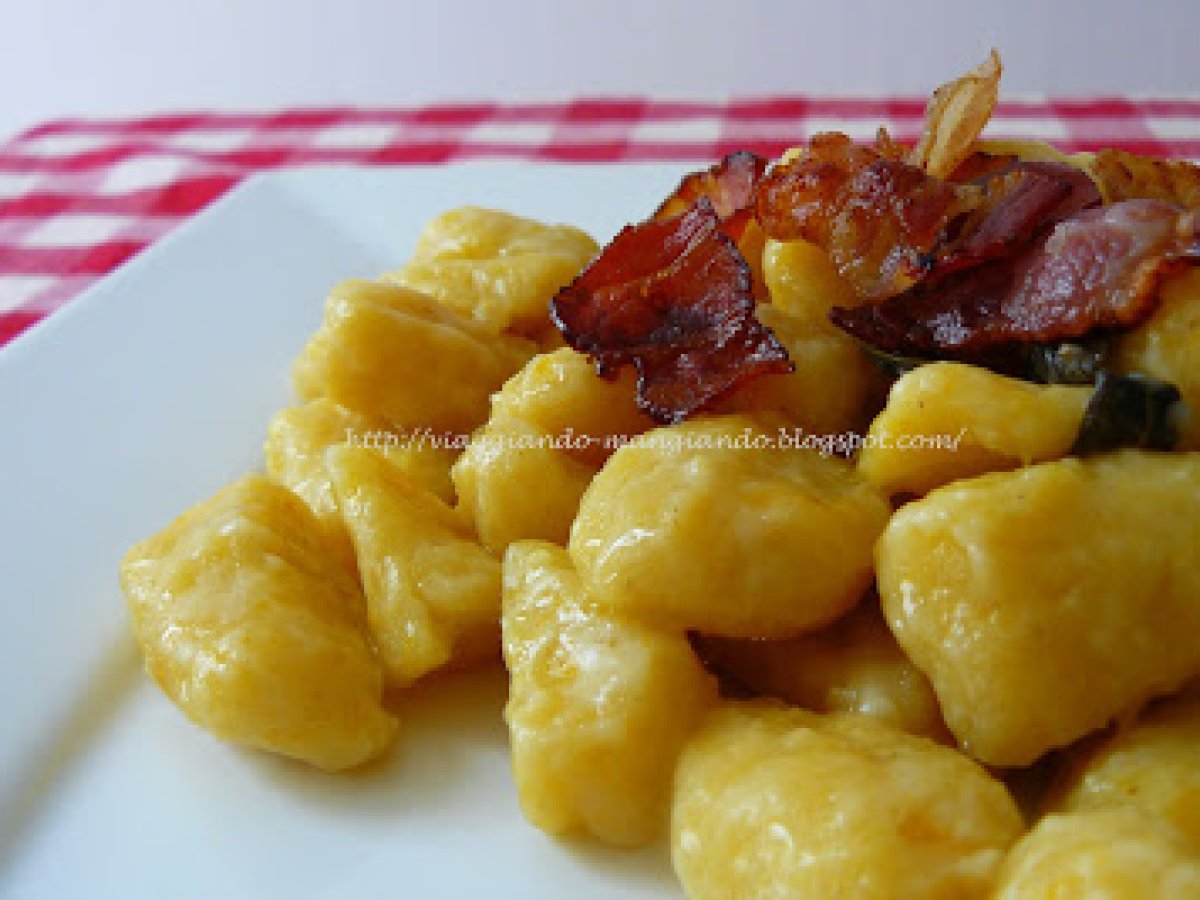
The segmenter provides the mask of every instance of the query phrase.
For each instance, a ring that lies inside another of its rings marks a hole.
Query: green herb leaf
[[[1036,345],[1031,348],[1028,361],[1030,379],[1043,384],[1090,385],[1095,383],[1106,366],[1110,349],[1109,342],[1103,338],[1080,343],[1065,343],[1045,345]]]
[[[1179,436],[1176,420],[1177,405],[1181,400],[1180,390],[1173,384],[1138,375],[1118,375],[1101,371],[1096,382],[1096,388],[1086,409],[1079,433],[1070,451],[1072,455],[1087,456],[1125,448],[1136,448],[1154,450],[1171,450],[1176,446]]]
[[[923,365],[937,360],[906,356],[882,350],[860,342],[860,346],[875,365],[887,375],[894,378],[899,378]]]

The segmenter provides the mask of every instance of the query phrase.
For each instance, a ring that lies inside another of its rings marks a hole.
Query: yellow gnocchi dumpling
[[[851,285],[837,271],[822,248],[808,242],[767,240],[762,256],[763,275],[770,301],[757,307],[756,316],[774,332],[787,349],[796,370],[791,374],[765,376],[754,380],[720,404],[719,411],[753,413],[765,410],[782,414],[792,426],[800,426],[813,435],[839,434],[863,428],[884,393],[885,381],[878,369],[870,362],[857,343],[831,324],[827,315],[834,306],[854,306],[861,302]]]
[[[903,731],[942,740],[948,735],[930,681],[906,658],[882,617],[876,597],[866,597],[850,614],[821,630],[786,640],[755,640],[728,638],[703,638],[703,655],[713,668],[758,695],[774,697],[816,712],[851,712],[865,715]]]
[[[501,556],[509,545],[519,540],[544,540],[564,545],[581,498],[594,473],[594,468],[570,456],[555,446],[555,436],[515,419],[494,418],[476,433],[452,471],[462,513],[473,523],[482,544],[496,556]]]
[[[934,685],[948,726],[967,752],[993,766],[1020,766],[1073,741],[1200,673],[1200,578],[1195,549],[1200,546],[1200,455],[1124,451],[1088,460],[1067,459],[948,485],[898,510],[877,546],[877,577],[884,613],[901,646]]]
[[[789,425],[800,427],[812,435],[839,435],[864,428],[885,390],[885,380],[880,370],[872,364],[854,340],[828,326],[814,326],[770,303],[757,308],[756,317],[770,329],[787,349],[795,371],[789,374],[766,375],[752,380],[721,403],[717,411],[756,413],[771,412],[781,414]]]
[[[886,408],[873,422],[857,465],[863,476],[889,494],[904,493],[922,495],[934,488],[957,480],[1066,456],[1078,433],[1091,393],[1091,388],[1030,384],[965,364],[942,362],[920,366],[899,379],[891,389]]]
[[[1183,423],[1180,449],[1200,451],[1200,268],[1193,267],[1166,281],[1161,288],[1161,304],[1148,321],[1119,338],[1116,344],[1117,363],[1124,371],[1143,374],[1176,384],[1189,408],[1189,415]]]
[[[410,263],[385,277],[429,294],[449,308],[497,332],[509,331],[535,338],[551,329],[547,305],[558,290],[572,280],[600,250],[594,240],[579,229],[564,225],[548,225],[500,211],[468,206],[446,212],[427,224]]]
[[[586,357],[567,348],[536,356],[492,398],[492,417],[474,436],[452,473],[461,508],[474,523],[482,544],[498,556],[516,540],[535,539],[565,544],[581,495],[604,460],[625,437],[645,431],[650,422],[635,408],[633,378],[626,373],[612,383],[598,377]]]
[[[345,281],[334,289],[327,303],[323,324],[307,344],[294,366],[294,381],[302,400],[326,397],[343,406],[387,421],[392,427],[406,432],[423,427],[437,433],[468,434],[486,420],[489,396],[533,354],[533,345],[520,339],[496,335],[476,323],[444,307],[425,294],[397,285],[366,281]]]
[[[499,563],[476,542],[468,527],[450,506],[411,480],[376,451],[343,445],[329,449],[326,459],[341,511],[352,539],[366,594],[367,617],[390,686],[402,687],[437,669],[474,662],[496,653],[501,576]]]
[[[825,251],[818,245],[802,240],[784,242],[768,239],[763,252],[763,273],[772,306],[813,329],[841,335],[829,320],[829,313],[835,307],[852,307],[862,303],[852,284],[839,273]]]
[[[375,448],[413,481],[451,504],[455,498],[449,471],[457,455],[453,450],[399,436],[385,422],[357,413],[322,398],[299,406],[282,410],[271,421],[265,446],[266,469],[273,478],[299,495],[321,519],[341,522],[335,495],[324,457],[330,447],[345,444]]]
[[[872,547],[888,518],[891,508],[876,490],[860,480],[849,463],[805,450],[786,450],[748,418],[734,416],[697,420],[652,431],[616,452],[586,489],[568,544],[576,565],[602,605],[667,627],[735,637],[786,637],[827,624],[852,608],[872,580]]]
[[[1046,816],[1013,848],[1000,870],[995,900],[1048,900],[1183,900],[1200,896],[1200,858],[1176,830],[1135,808],[1119,808]]]
[[[504,563],[503,643],[511,681],[505,716],[509,727],[514,775],[524,815],[536,826],[552,834],[585,832],[614,845],[631,846],[649,842],[666,829],[672,774],[681,745],[715,697],[715,687],[682,635],[661,632],[594,608],[564,549],[540,542],[522,542],[509,547]]]
[[[332,771],[354,766],[381,754],[393,740],[398,724],[382,707],[383,676],[367,635],[362,595],[353,574],[327,546],[327,534],[301,499],[262,476],[247,476],[185,513],[160,533],[132,547],[121,566],[121,581],[148,673],[191,720],[225,740],[286,755]]]
[[[978,765],[952,749],[892,729],[866,717],[851,715],[824,716],[762,703],[728,705],[713,712],[685,747],[676,771],[671,830],[673,866],[691,900],[792,900],[796,898],[852,898],[856,900],[985,897],[1007,848],[1018,838],[1024,825],[1015,804],[1003,786]]]
[[[1162,702],[1145,713],[1137,722],[1078,754],[1060,782],[1056,810],[1075,811],[1126,805],[1136,807],[1175,827],[1200,850],[1200,688]]]
[[[567,347],[533,357],[525,367],[510,379],[492,399],[492,419],[519,420],[546,434],[570,439],[563,442],[565,453],[598,468],[622,440],[646,431],[653,423],[637,407],[635,401],[635,379],[631,369],[623,368],[613,382],[599,377],[586,356]]]

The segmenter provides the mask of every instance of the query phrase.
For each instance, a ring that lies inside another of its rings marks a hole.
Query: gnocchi
[[[1024,830],[1020,814],[1004,787],[981,768],[957,752],[857,715],[824,716],[767,704],[727,705],[713,712],[686,746],[677,769],[672,822],[672,856],[675,869],[691,900],[760,900],[806,897],[917,898],[986,897],[1006,850]]]
[[[906,657],[881,616],[877,598],[869,595],[851,613],[824,629],[794,638],[776,641],[717,638],[703,638],[702,655],[720,673],[729,677],[738,686],[760,696],[778,697],[793,705],[818,712],[851,712],[866,715],[902,731],[942,740],[948,736],[934,692],[927,678]]]
[[[1117,364],[1127,372],[1136,372],[1171,382],[1178,387],[1188,408],[1188,415],[1182,422],[1181,450],[1200,451],[1200,340],[1196,339],[1200,331],[1200,269],[1193,267],[1166,281],[1161,292],[1161,305],[1148,321],[1124,335],[1116,343]]]
[[[715,698],[715,688],[682,635],[660,631],[595,607],[564,549],[544,543],[522,542],[510,546],[504,560],[503,647],[511,682],[505,716],[509,727],[515,778],[523,812],[534,825],[555,834],[583,831],[615,845],[632,846],[648,842],[666,829],[671,776],[681,744]]]
[[[763,254],[763,273],[771,304],[782,312],[814,330],[844,338],[829,322],[828,315],[834,307],[854,306],[860,302],[852,285],[841,276],[823,249],[812,243],[802,240],[790,241],[767,240]]]
[[[401,286],[369,281],[346,281],[334,289],[327,303],[323,325],[305,347],[293,369],[297,392],[305,401],[323,397],[366,415],[382,418],[395,428],[408,431],[423,427],[435,432],[468,433],[486,420],[489,396],[534,353],[533,345],[520,339],[495,335],[468,319],[440,305],[429,296]]]
[[[780,414],[788,425],[818,436],[839,435],[862,430],[883,391],[884,378],[858,346],[844,335],[831,333],[828,328],[816,328],[772,305],[758,308],[757,318],[772,330],[786,348],[796,371],[791,373],[765,376],[736,391],[718,407],[718,411]]]
[[[1200,257],[1194,239],[1200,167],[1105,151],[1067,156],[1040,142],[977,140],[995,102],[1001,63],[995,56],[934,94],[916,146],[820,134],[775,164],[743,151],[686,178],[648,220],[627,227],[601,251],[583,231],[471,206],[429,222],[410,261],[377,279],[338,284],[292,370],[300,404],[275,416],[264,447],[267,475],[238,480],[129,552],[120,577],[148,672],[184,713],[219,737],[337,771],[384,755],[399,727],[388,706],[430,675],[504,659],[510,680],[505,714],[519,806],[537,829],[633,848],[667,837],[674,869],[691,899],[1200,897],[1200,452],[1200,340],[1200,270],[1174,271]]]
[[[891,512],[883,497],[857,477],[850,464],[806,450],[782,451],[752,419],[732,416],[692,421],[651,432],[614,453],[585,491],[569,540],[570,554],[601,605],[667,627],[733,637],[786,637],[827,624],[852,608],[871,581],[872,546]]]
[[[478,544],[461,518],[441,500],[412,481],[375,450],[340,445],[327,451],[326,461],[341,510],[354,545],[366,595],[367,618],[390,686],[403,687],[439,668],[483,659],[496,652],[501,578],[499,563]]]
[[[565,544],[581,497],[592,477],[617,443],[646,429],[645,417],[635,408],[631,378],[623,377],[611,382],[600,378],[585,357],[567,348],[536,356],[492,397],[491,418],[473,437],[452,473],[461,508],[473,522],[483,544],[499,557],[516,540],[537,539]]]
[[[1200,857],[1172,828],[1136,809],[1118,808],[1047,816],[1012,849],[1000,872],[994,900],[1021,900],[1058,897],[1099,898],[1106,900],[1178,900],[1200,896]]]
[[[891,389],[887,406],[871,425],[866,443],[858,458],[859,473],[888,494],[922,495],[935,488],[961,479],[1063,457],[1073,445],[1091,394],[1091,388],[1054,385],[1034,385],[964,364],[941,362],[921,366],[899,378]],[[953,437],[952,441],[938,442],[941,436]]]
[[[1171,824],[1200,851],[1200,690],[1194,689],[1162,702],[1149,710],[1137,721],[1091,747],[1077,751],[1059,785],[1054,810],[1069,812],[1128,805],[1149,813],[1158,821]]]
[[[549,225],[501,211],[465,205],[447,212],[429,222],[421,235],[411,261],[384,277],[391,281],[427,293],[449,309],[496,332],[509,332],[537,339],[553,331],[546,316],[547,305],[558,289],[572,280],[600,249],[593,239],[579,229],[564,225]]]
[[[382,707],[383,675],[367,634],[363,596],[352,571],[326,547],[326,533],[299,497],[260,476],[247,476],[185,513],[160,533],[132,547],[121,566],[121,581],[148,673],[189,718],[225,740],[282,754],[331,771],[354,766],[385,753],[397,732],[397,721]]]
[[[271,421],[264,450],[267,473],[300,496],[320,519],[334,527],[342,525],[335,494],[324,456],[328,448],[341,444],[358,443],[375,447],[411,479],[448,503],[454,503],[455,495],[449,472],[456,456],[453,450],[401,440],[384,422],[359,414],[323,398],[279,412]]]
[[[643,433],[651,423],[636,406],[633,374],[624,370],[611,381],[598,376],[586,356],[567,347],[534,357],[492,397],[492,419],[520,420],[548,435],[572,437],[577,440],[564,442],[564,452],[598,469],[624,439]]]
[[[1089,460],[1067,459],[945,486],[900,509],[891,520],[877,547],[877,575],[884,613],[902,648],[934,684],[948,726],[968,753],[993,766],[1019,766],[1083,736],[1159,694],[1174,691],[1200,670],[1200,572],[1193,563],[1200,541],[1200,456],[1123,451]]]
[[[474,525],[484,546],[497,556],[502,556],[508,545],[522,539],[538,539],[565,544],[581,498],[595,472],[594,468],[554,447],[555,436],[517,419],[493,417],[474,437],[452,471],[462,511]]]

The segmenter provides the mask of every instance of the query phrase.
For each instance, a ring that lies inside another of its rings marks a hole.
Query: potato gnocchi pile
[[[751,378],[676,424],[657,425],[639,409],[635,373],[623,367],[600,377],[586,355],[564,345],[546,312],[552,299],[600,250],[582,231],[464,207],[430,222],[410,263],[375,280],[339,284],[293,370],[300,403],[269,423],[264,474],[244,477],[130,550],[120,575],[148,673],[191,720],[225,740],[341,771],[384,755],[401,730],[389,698],[435,673],[504,661],[511,679],[506,715],[521,809],[536,828],[631,848],[669,836],[674,868],[690,898],[1200,898],[1200,432],[1185,420],[1175,452],[1130,448],[1079,456],[1075,443],[1098,390],[1083,384],[1034,383],[973,362],[934,358],[889,374],[829,314],[862,301],[827,251],[811,240],[739,239],[761,288],[756,317],[785,349],[795,371]],[[1112,339],[1111,366],[1172,382],[1191,408],[1200,408],[1200,270],[1185,268],[1164,277],[1156,312]],[[776,440],[799,433],[868,435],[864,449],[844,456]],[[923,159],[949,172],[947,155],[975,146],[956,126],[951,138],[921,142]],[[464,434],[465,447],[377,438]],[[955,446],[904,445],[905,436],[958,435]],[[1054,151],[1029,144],[1019,152],[1042,160]],[[934,104],[945,121],[954,92]]]

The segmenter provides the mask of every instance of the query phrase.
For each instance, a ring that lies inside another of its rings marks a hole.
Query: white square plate
[[[414,691],[401,709],[403,736],[393,757],[370,772],[338,777],[223,745],[192,726],[141,674],[115,578],[125,548],[256,465],[269,415],[290,401],[289,363],[320,320],[324,295],[335,281],[393,268],[408,255],[425,220],[466,202],[581,226],[602,240],[650,211],[680,177],[681,166],[572,166],[493,164],[392,170],[312,169],[262,176],[234,192],[48,321],[0,351],[0,874],[0,898],[420,898],[554,898],[678,897],[663,847],[629,855],[549,840],[521,820],[511,779],[501,711],[505,688],[502,672],[462,677]]]

